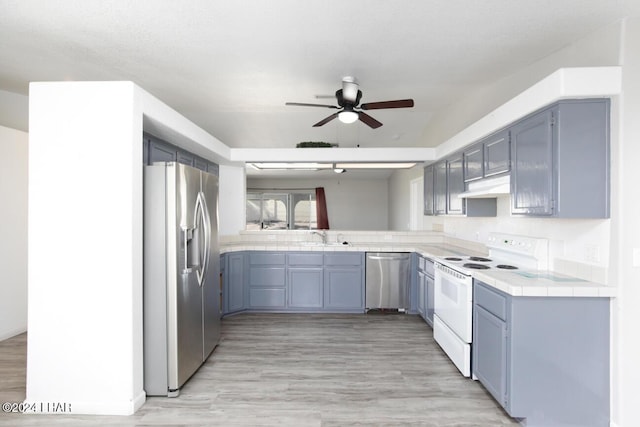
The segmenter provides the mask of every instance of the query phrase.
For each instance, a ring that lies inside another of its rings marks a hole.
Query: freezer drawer
[[[366,288],[365,307],[368,309],[408,309],[410,304],[409,292],[410,288],[410,267],[411,253],[406,253],[388,252],[384,253],[378,252],[368,252],[366,255],[366,269],[365,284]]]

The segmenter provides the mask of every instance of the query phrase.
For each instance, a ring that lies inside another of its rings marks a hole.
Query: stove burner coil
[[[519,268],[517,267],[512,265],[500,264],[496,266],[496,268],[501,269],[510,270],[514,270]]]
[[[480,257],[472,256],[468,258],[470,261],[481,262],[491,262],[492,260],[488,258],[482,257]]]
[[[480,264],[470,263],[466,263],[461,267],[467,268],[481,270],[490,269],[490,267],[486,265]]]
[[[443,259],[450,261],[462,261],[462,259],[458,257],[446,257]]]

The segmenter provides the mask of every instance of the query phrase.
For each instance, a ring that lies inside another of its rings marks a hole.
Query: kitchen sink
[[[317,242],[313,241],[311,242],[300,242],[299,244],[300,246],[317,247],[335,247],[350,246],[350,243],[330,242],[325,243],[321,242]]]

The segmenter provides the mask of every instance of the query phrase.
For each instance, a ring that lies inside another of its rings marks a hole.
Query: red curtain
[[[329,229],[329,223],[328,218],[326,200],[323,186],[315,188],[316,198],[316,205],[317,225],[317,229]]]

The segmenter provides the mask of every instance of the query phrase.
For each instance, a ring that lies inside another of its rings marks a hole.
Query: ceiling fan
[[[362,94],[354,77],[347,76],[342,79],[342,89],[337,90],[335,95],[338,105],[317,104],[305,103],[287,102],[286,105],[293,106],[321,107],[342,110],[329,116],[313,125],[313,127],[320,127],[336,118],[345,123],[352,123],[359,120],[374,129],[379,128],[383,124],[361,110],[367,110],[414,107],[414,103],[413,99],[409,99],[366,103],[359,105]]]

